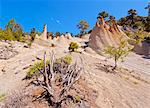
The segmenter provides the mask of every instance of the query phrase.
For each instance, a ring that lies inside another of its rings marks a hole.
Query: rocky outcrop
[[[100,24],[99,26],[96,25],[93,29],[89,38],[89,47],[90,47],[97,52],[101,53],[105,47],[110,45],[117,46],[119,44],[122,39],[126,39],[126,37],[127,37],[119,27],[115,24],[114,24],[110,26],[104,22],[104,24]]]

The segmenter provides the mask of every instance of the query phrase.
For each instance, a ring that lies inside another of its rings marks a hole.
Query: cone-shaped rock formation
[[[110,25],[106,24],[103,20],[101,23],[97,22],[91,33],[90,37],[89,38],[89,47],[90,47],[97,52],[101,53],[105,47],[109,46],[110,45],[117,46],[120,42],[122,39],[126,39],[127,36],[124,33],[118,26],[116,23],[112,23],[111,25],[109,24]]]

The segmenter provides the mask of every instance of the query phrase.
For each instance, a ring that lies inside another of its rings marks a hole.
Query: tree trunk
[[[76,50],[73,48],[72,51],[73,52]]]
[[[111,70],[115,70],[117,67],[117,58],[115,56],[115,64],[113,69]]]

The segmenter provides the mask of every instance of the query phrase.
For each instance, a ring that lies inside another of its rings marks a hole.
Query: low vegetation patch
[[[0,102],[4,100],[6,97],[7,96],[3,93],[4,94],[0,94]]]
[[[138,31],[134,32],[126,32],[127,36],[131,39],[128,41],[132,44],[139,44],[144,41],[148,42],[150,37],[150,33],[143,31]]]
[[[31,65],[31,67],[27,73],[27,77],[30,78],[34,75],[36,74],[40,74],[38,73],[39,71],[40,70],[44,68],[44,60],[40,60],[40,61],[34,63],[32,67]],[[49,63],[49,60],[46,61],[46,67]]]
[[[27,78],[30,78],[34,76],[35,75],[39,76],[40,75],[39,71],[41,71],[44,67],[44,60],[40,60],[40,61],[35,62],[30,68],[28,72],[27,73]],[[67,55],[61,58],[57,59],[56,58],[55,64],[60,64],[62,61],[67,64],[70,65],[72,61],[72,57],[69,55]],[[48,66],[50,64],[50,60],[47,60],[46,62],[46,66]]]
[[[75,52],[79,47],[79,46],[76,42],[72,42],[69,44],[69,48],[68,48],[70,52]]]

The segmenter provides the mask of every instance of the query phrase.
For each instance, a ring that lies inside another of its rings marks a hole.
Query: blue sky
[[[70,32],[75,34],[79,32],[79,31],[76,26],[79,21],[83,19],[87,21],[90,25],[90,30],[94,25],[96,21],[97,14],[101,11],[105,10],[106,11],[111,15],[115,16],[118,20],[121,16],[122,17],[127,15],[127,11],[132,8],[137,10],[139,15],[146,16],[147,16],[147,12],[144,8],[148,3],[149,0],[0,0],[0,27],[3,28],[7,23],[10,19],[15,18],[16,22],[22,25],[24,31],[29,32],[34,26],[38,31],[42,31],[44,23],[45,25],[46,23],[48,27],[48,31],[57,32],[57,31],[62,32]]]

